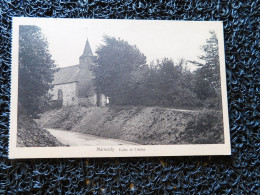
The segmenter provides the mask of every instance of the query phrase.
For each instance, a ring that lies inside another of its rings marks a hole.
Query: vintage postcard
[[[169,156],[214,155],[231,155],[228,113],[224,49],[223,30],[223,23],[218,21],[172,21],[81,19],[22,18],[14,17],[12,30],[12,71],[9,158],[13,159],[26,158],[112,157]]]

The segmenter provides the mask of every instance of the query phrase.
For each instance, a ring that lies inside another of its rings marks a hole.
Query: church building
[[[94,77],[93,73],[90,69],[93,64],[93,54],[89,43],[87,39],[83,53],[79,58],[79,64],[77,65],[61,68],[54,75],[54,79],[53,83],[54,87],[52,91],[52,103],[57,105],[58,104],[65,106],[75,105],[90,106],[96,106],[100,107],[104,106],[109,103],[108,97],[101,93],[96,91],[96,87],[94,81]]]

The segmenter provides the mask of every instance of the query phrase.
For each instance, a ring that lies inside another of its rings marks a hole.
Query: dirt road
[[[66,145],[73,146],[101,146],[124,145],[139,145],[135,143],[122,140],[106,138],[104,137],[97,136],[75,132],[64,130],[51,129],[47,129],[52,135],[56,137],[57,140]]]

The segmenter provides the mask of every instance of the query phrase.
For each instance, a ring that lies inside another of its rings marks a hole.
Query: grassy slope
[[[62,146],[62,144],[53,136],[46,130],[42,128],[39,127],[38,124],[28,117],[23,114],[18,116],[18,123],[17,142],[17,146],[20,147],[47,147]]]
[[[135,142],[142,144],[185,144],[218,143],[223,143],[223,131],[222,118],[218,112],[214,111],[178,111],[174,109],[165,108],[143,107],[109,107],[101,108],[95,107],[91,108],[77,107],[68,107],[60,110],[50,111],[43,114],[39,122],[45,127],[70,130],[95,135],[99,135],[105,137],[120,139]]]

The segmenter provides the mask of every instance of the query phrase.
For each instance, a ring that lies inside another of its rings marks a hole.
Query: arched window
[[[59,89],[58,92],[58,100],[63,100],[63,93],[61,89]]]

